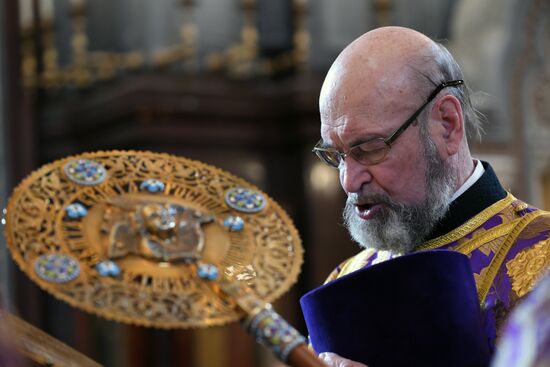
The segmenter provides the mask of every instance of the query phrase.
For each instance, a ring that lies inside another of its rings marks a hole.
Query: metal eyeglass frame
[[[374,162],[368,162],[371,164],[376,164],[382,161],[391,147],[391,144],[416,120],[418,116],[423,110],[437,95],[441,90],[447,87],[456,87],[464,84],[464,80],[454,80],[440,83],[429,96],[426,101],[398,128],[387,138],[382,141],[387,147],[386,153],[378,160]],[[316,154],[322,162],[334,168],[338,168],[340,162],[341,162],[356,148],[368,142],[363,142],[349,148],[347,154],[346,152],[342,153],[332,148],[324,148],[320,146],[322,143],[322,139],[317,142],[317,143],[311,151]],[[335,154],[337,158],[335,161],[338,165],[331,164],[328,160],[323,157],[323,153],[328,153]],[[360,163],[365,164],[365,163],[358,160]],[[351,156],[357,160],[353,155]]]

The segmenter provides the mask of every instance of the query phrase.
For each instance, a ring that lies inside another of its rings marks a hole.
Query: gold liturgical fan
[[[243,319],[251,332],[280,358],[293,365],[323,365],[305,350],[303,338],[270,308],[269,304],[289,289],[299,274],[303,252],[298,234],[287,214],[269,197],[245,181],[221,170],[200,162],[165,154],[129,151],[111,151],[84,154],[56,161],[35,171],[16,188],[8,204],[5,234],[13,257],[22,270],[43,289],[74,306],[115,321],[156,328],[190,328],[220,325]]]

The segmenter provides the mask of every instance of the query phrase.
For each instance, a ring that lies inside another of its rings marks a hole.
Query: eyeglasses
[[[312,151],[317,155],[322,162],[334,168],[338,168],[340,164],[348,155],[358,162],[367,165],[373,165],[381,162],[386,156],[391,148],[392,143],[414,122],[422,111],[437,95],[441,90],[447,87],[457,87],[464,84],[464,80],[454,80],[439,84],[429,96],[424,104],[421,105],[408,119],[387,138],[377,137],[353,146],[349,148],[347,152],[342,153],[332,148],[328,148],[322,147],[322,139],[316,144]]]

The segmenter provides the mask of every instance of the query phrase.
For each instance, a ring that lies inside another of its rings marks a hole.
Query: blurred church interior
[[[14,186],[33,170],[46,163],[69,155],[98,150],[129,149],[171,153],[212,164],[250,181],[272,197],[290,214],[300,233],[306,253],[300,277],[294,287],[273,306],[302,333],[306,333],[298,302],[300,296],[321,283],[333,267],[357,251],[340,222],[344,199],[335,170],[322,166],[310,152],[319,137],[318,95],[324,74],[338,53],[357,36],[380,25],[401,25],[416,29],[448,46],[464,69],[466,81],[475,92],[475,105],[487,118],[483,140],[471,143],[476,157],[490,161],[507,189],[517,196],[550,211],[550,3],[546,0],[338,0],[8,0],[1,2],[0,33],[0,199],[3,209]],[[39,289],[14,265],[3,242],[0,251],[0,276],[3,302],[5,308],[105,366],[135,366],[261,367],[282,366],[238,324],[195,330],[156,330],[111,322],[75,309]]]

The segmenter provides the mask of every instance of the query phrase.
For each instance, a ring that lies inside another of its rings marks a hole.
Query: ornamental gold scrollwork
[[[546,269],[550,268],[550,238],[539,242],[532,247],[519,252],[514,258],[506,264],[507,272],[511,279],[512,286],[512,290],[516,293],[518,297],[522,297],[533,289],[537,282],[545,272]]]
[[[15,189],[7,209],[5,233],[12,256],[24,272],[43,289],[74,306],[110,319],[138,325],[162,328],[185,328],[219,325],[238,320],[243,315],[225,298],[216,293],[216,288],[197,276],[197,261],[215,264],[226,277],[246,284],[262,301],[271,302],[283,294],[296,281],[302,261],[301,241],[291,219],[274,201],[245,181],[219,169],[196,161],[161,153],[126,151],[88,153],[54,162],[35,171]],[[88,186],[69,179],[63,167],[74,160],[85,160],[106,169],[106,175]],[[44,265],[40,274],[32,267],[37,261],[52,254],[66,256],[70,264],[77,263],[78,269],[60,282],[48,278],[49,264]],[[261,196],[265,201],[257,212],[240,212],[226,203],[225,194],[234,188],[245,188]],[[234,226],[229,229],[223,223],[229,216]]]

